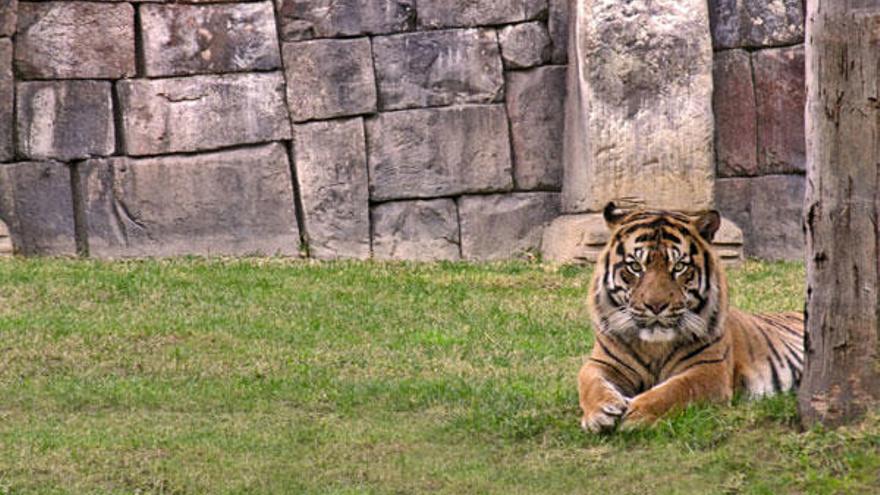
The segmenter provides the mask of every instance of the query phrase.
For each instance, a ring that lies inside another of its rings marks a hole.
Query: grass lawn
[[[833,432],[798,432],[793,396],[725,407],[695,407],[649,430],[606,436],[586,435],[579,430],[575,375],[592,342],[585,301],[589,270],[521,263],[484,265],[448,264],[318,263],[264,259],[106,262],[45,259],[0,260],[0,493],[444,493],[453,494],[634,493],[880,493],[880,419]],[[803,266],[751,262],[731,273],[733,303],[748,310],[800,309],[803,304]]]

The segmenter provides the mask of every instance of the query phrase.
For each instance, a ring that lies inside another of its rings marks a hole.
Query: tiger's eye
[[[642,267],[641,264],[635,261],[630,261],[627,265],[628,269],[634,273],[638,274],[642,271]]]
[[[686,270],[687,269],[687,265],[680,261],[675,264],[673,268],[675,273],[680,273]]]

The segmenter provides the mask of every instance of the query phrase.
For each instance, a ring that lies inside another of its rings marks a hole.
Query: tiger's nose
[[[646,301],[645,305],[648,309],[652,311],[655,315],[659,315],[662,311],[668,307],[668,302],[647,303]]]

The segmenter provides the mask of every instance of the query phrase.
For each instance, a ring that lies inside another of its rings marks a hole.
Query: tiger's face
[[[601,332],[625,338],[637,338],[647,342],[695,341],[711,335],[718,326],[723,274],[711,250],[711,240],[720,225],[720,216],[714,210],[691,215],[673,212],[640,210],[623,213],[611,203],[605,209],[605,218],[611,230],[610,240],[597,265],[592,287],[592,297],[594,322]]]

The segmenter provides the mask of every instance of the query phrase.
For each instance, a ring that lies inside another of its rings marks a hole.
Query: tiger
[[[794,312],[771,314],[749,314],[729,307],[726,275],[711,244],[722,218],[715,209],[692,213],[645,209],[621,209],[611,202],[602,211],[611,236],[598,258],[589,290],[590,316],[595,332],[595,343],[577,376],[582,429],[593,433],[650,425],[669,413],[696,402],[730,402],[737,391],[748,397],[760,397],[796,389],[802,376],[804,352],[804,315]]]

